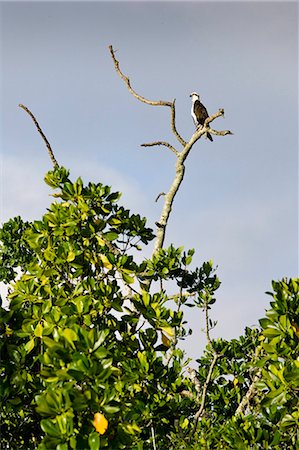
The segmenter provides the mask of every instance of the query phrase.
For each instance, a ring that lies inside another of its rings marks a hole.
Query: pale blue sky
[[[142,149],[140,143],[166,139],[176,145],[169,130],[169,110],[144,105],[132,97],[114,71],[108,48],[112,44],[123,69],[138,92],[150,99],[176,100],[178,130],[187,141],[194,129],[190,114],[190,92],[197,90],[211,115],[221,107],[225,108],[225,118],[214,122],[214,128],[232,130],[235,136],[215,137],[213,143],[203,139],[195,145],[186,164],[185,180],[176,200],[168,231],[166,244],[196,248],[195,264],[200,265],[203,260],[212,259],[219,267],[218,271],[222,284],[212,316],[219,321],[213,336],[237,337],[247,325],[256,324],[271,299],[263,293],[270,288],[271,280],[287,276],[296,276],[298,271],[298,6],[295,2],[58,2],[1,2],[2,134],[1,220],[20,214],[27,220],[38,219],[50,202],[49,191],[43,182],[44,173],[51,167],[45,148],[29,117],[17,105],[22,102],[33,111],[52,145],[59,163],[70,169],[74,178],[80,175],[86,180],[102,181],[123,192],[123,204],[147,216],[151,227],[159,217],[162,204],[153,202],[157,194],[168,189],[174,174],[175,156],[165,148]],[[187,344],[189,354],[196,356],[199,343],[205,339],[200,333],[201,324],[192,309],[187,315],[195,332]]]

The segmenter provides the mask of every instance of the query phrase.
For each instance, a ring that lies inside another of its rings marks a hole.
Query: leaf
[[[25,349],[27,353],[30,353],[33,349],[35,345],[35,339],[33,338],[25,344]]]
[[[104,329],[106,330],[101,330],[98,334],[98,338],[93,347],[92,351],[96,351],[95,350],[102,345],[106,338],[109,333],[109,329]]]
[[[90,449],[91,450],[98,450],[100,447],[100,441],[99,434],[95,432],[91,432],[93,433],[90,433],[88,438],[88,442]]]
[[[67,262],[70,262],[74,260],[76,256],[74,251],[72,250],[70,250],[67,257]]]
[[[238,378],[235,377],[233,380],[233,385],[236,386],[239,382]]]
[[[77,442],[75,436],[72,436],[70,439],[70,446],[72,449],[76,449],[77,447]]]
[[[68,444],[66,443],[62,443],[64,444],[58,444],[56,448],[56,450],[68,450]]]
[[[279,431],[280,430],[276,430],[273,437],[271,444],[271,446],[275,445],[275,446],[280,442],[281,434]]]
[[[273,327],[268,327],[263,331],[263,335],[269,338],[272,338],[281,335],[281,331]]]
[[[42,337],[43,327],[41,323],[39,322],[34,331],[34,335],[37,337],[41,337],[40,338]]]
[[[104,239],[97,235],[96,236],[97,241],[100,247],[101,246],[105,246],[105,242]]]
[[[264,329],[265,329],[274,322],[272,322],[272,321],[266,318],[263,318],[259,320],[260,326]]]
[[[109,260],[108,259],[106,255],[101,254],[99,257],[103,264],[103,266],[109,270],[111,270],[113,267]]]
[[[117,234],[119,233],[113,232],[106,232],[108,233],[104,233],[103,236],[106,240],[110,241],[110,242],[117,239],[119,235]]]
[[[51,348],[49,349],[54,349],[55,347],[55,350],[60,349],[58,348],[62,349],[62,346],[58,343],[50,338],[46,336],[43,336],[43,341],[47,347]]]
[[[175,332],[174,328],[170,327],[160,327],[160,329],[170,337],[173,338],[175,336]]]
[[[131,423],[133,424],[125,423],[127,424],[123,424],[122,427],[126,433],[133,435],[135,435],[141,433],[141,429],[140,428],[136,423]]]
[[[120,407],[116,406],[105,405],[107,406],[103,406],[103,410],[109,414],[114,414],[120,411]]]
[[[40,423],[41,427],[41,428],[43,431],[51,436],[59,436],[60,434],[59,430],[55,423],[50,419],[42,419]]]
[[[293,321],[294,322],[291,322],[292,329],[293,329],[297,337],[299,338],[299,325]]]
[[[63,333],[62,333],[67,342],[74,348],[75,348],[73,341],[74,341],[78,340],[78,336],[76,332],[73,330],[69,328],[67,328],[63,330]]]
[[[145,372],[148,372],[149,368],[149,364],[147,360],[147,357],[145,352],[138,351],[137,356],[140,362],[141,368],[144,369]]]
[[[53,261],[55,259],[55,255],[54,251],[50,248],[47,248],[44,252],[44,256],[45,260],[49,261]]]
[[[96,412],[98,413],[95,413],[93,422],[92,422],[96,430],[99,434],[104,434],[106,431],[108,427],[108,422],[104,415],[100,413]]]
[[[134,277],[129,275],[123,271],[122,272],[122,277],[125,283],[130,284],[132,284],[134,281]]]
[[[142,299],[144,306],[147,306],[145,307],[149,306],[150,302],[150,294],[144,290],[143,289],[142,295]]]
[[[70,417],[68,417],[67,413],[62,413],[64,414],[58,415],[56,416],[56,420],[60,430],[61,434],[64,435],[67,433],[68,427],[70,423],[72,426],[72,420],[70,420]]]
[[[162,333],[162,342],[165,347],[169,348],[171,345],[171,341],[162,331],[161,335]]]

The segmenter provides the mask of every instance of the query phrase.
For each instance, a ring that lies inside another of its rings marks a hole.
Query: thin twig
[[[211,348],[215,354],[216,353],[213,347],[209,331],[210,331],[209,324],[208,306],[206,302],[204,307],[205,315],[205,322],[206,326],[205,331],[207,340],[211,347]]]
[[[172,145],[167,142],[163,141],[154,141],[156,142],[148,143],[141,144],[142,147],[146,147],[159,146],[165,146],[171,150],[175,155],[178,155],[179,153]]]
[[[184,147],[188,144],[187,143],[180,135],[177,131],[176,127],[176,123],[175,119],[176,115],[175,110],[175,102],[176,100],[174,99],[171,105],[171,128],[178,141],[180,142],[183,147]]]
[[[152,423],[151,426],[151,430],[152,438],[153,446],[153,450],[157,450],[156,445],[155,438],[155,434],[154,429]]]
[[[59,165],[55,157],[52,149],[45,135],[40,127],[40,126],[32,112],[25,106],[22,104],[17,105],[27,112],[32,119],[38,131],[42,137],[46,145],[48,152],[49,155],[52,161],[54,168],[58,168],[60,166]]]
[[[217,118],[221,116],[223,117],[224,115],[224,109],[222,108],[220,108],[217,112],[210,116],[205,120],[204,126],[206,127],[206,126]]]
[[[212,129],[209,126],[209,124],[217,118],[221,116],[224,117],[224,109],[222,108],[220,108],[216,113],[210,116],[206,119],[204,124],[204,128],[207,128],[206,132],[208,132],[212,134],[222,136],[229,135],[233,135],[233,134],[230,130],[226,130],[220,131]]]
[[[209,384],[212,376],[213,370],[217,361],[217,360],[220,356],[219,354],[215,353],[214,354],[213,359],[211,364],[209,370],[206,380],[203,387],[201,400],[201,404],[199,409],[195,415],[194,417],[195,421],[192,435],[193,434],[195,433],[199,419],[203,414],[204,413],[207,390]]]
[[[188,293],[180,293],[168,296],[167,297],[168,300],[175,300],[184,298],[185,299],[187,298],[196,296],[197,294],[196,292],[192,293],[186,292]]]
[[[165,192],[160,192],[162,193],[159,193],[155,200],[155,202],[159,202],[158,201],[161,196],[165,196],[166,195]]]
[[[114,63],[115,69],[118,74],[123,80],[127,86],[128,89],[131,94],[140,101],[149,105],[156,106],[166,106],[171,107],[173,103],[169,102],[160,100],[159,101],[155,101],[149,100],[142,96],[137,93],[131,86],[130,81],[128,77],[124,75],[119,66],[119,63],[115,56],[115,53],[113,49],[112,45],[109,46],[110,53]]]

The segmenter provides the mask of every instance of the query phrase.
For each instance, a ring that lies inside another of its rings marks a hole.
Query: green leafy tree
[[[122,73],[111,46],[110,51],[116,70],[136,98],[146,103],[170,108],[172,131],[182,148],[180,152],[167,142],[156,142],[144,145],[165,145],[177,156],[174,180],[165,199],[155,235],[140,215],[132,213],[119,204],[120,194],[99,183],[84,185],[80,178],[72,182],[68,170],[58,165],[50,145],[32,113],[25,106],[19,105],[30,115],[45,142],[54,167],[44,179],[54,191],[54,201],[40,220],[28,223],[17,217],[4,224],[0,232],[0,280],[9,285],[9,309],[0,308],[1,354],[1,430],[2,448],[52,450],[141,449],[296,449],[298,440],[299,402],[299,365],[298,361],[299,321],[299,280],[292,279],[273,282],[272,300],[269,309],[257,328],[247,328],[238,340],[211,339],[210,330],[217,324],[209,317],[220,283],[211,260],[193,268],[194,249],[184,251],[183,247],[163,247],[167,225],[174,199],[185,172],[184,162],[196,141],[207,133],[225,136],[231,132],[212,130],[209,124],[223,114],[223,110],[208,118],[204,126],[196,131],[187,143],[175,129],[175,102],[152,102],[140,96],[132,88],[128,78]],[[196,361],[196,369],[190,369],[188,360],[180,348],[180,343],[191,331],[184,319],[185,308],[192,308],[204,314],[207,344],[204,353]],[[155,246],[150,258],[136,257],[152,241]]]

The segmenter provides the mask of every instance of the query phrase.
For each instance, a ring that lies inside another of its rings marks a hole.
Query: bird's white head
[[[191,98],[193,102],[196,100],[200,100],[200,97],[198,93],[194,92],[193,91],[190,95]]]

